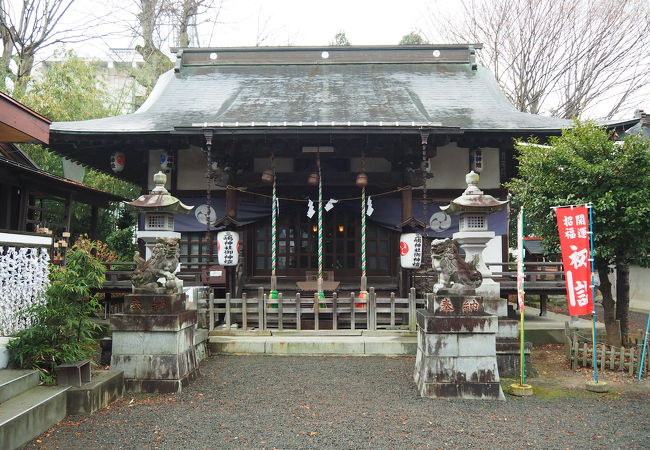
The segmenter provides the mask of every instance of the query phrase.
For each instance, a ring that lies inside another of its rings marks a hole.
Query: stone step
[[[0,372],[0,404],[34,387],[38,386],[39,382],[39,376],[37,371],[31,370],[22,370],[2,369]]]
[[[211,354],[270,354],[285,355],[289,354],[298,355],[352,355],[415,356],[417,345],[416,336],[313,336],[281,335],[279,336],[210,336],[208,345]]]
[[[36,386],[8,400],[0,405],[0,449],[14,449],[19,447],[45,431],[53,425],[66,417],[67,393],[68,387],[48,386]]]

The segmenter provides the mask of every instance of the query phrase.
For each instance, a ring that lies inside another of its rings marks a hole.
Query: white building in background
[[[103,82],[110,95],[120,107],[116,114],[128,114],[133,112],[145,101],[147,93],[146,89],[135,80],[135,73],[144,66],[144,61],[141,55],[133,48],[112,48],[105,54],[101,54],[96,57],[80,57],[85,61],[91,63],[97,67],[99,80]],[[54,57],[45,61],[35,69],[34,76],[38,77],[44,68],[53,63],[61,61],[62,60]]]

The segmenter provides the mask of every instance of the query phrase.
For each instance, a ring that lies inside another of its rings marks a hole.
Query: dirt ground
[[[580,368],[572,370],[566,356],[564,345],[549,344],[544,346],[538,346],[533,348],[532,363],[537,375],[527,379],[526,383],[532,385],[536,394],[543,396],[560,397],[568,397],[588,395],[595,395],[585,391],[585,382],[593,380],[593,372],[591,368]],[[599,382],[604,380],[609,386],[609,396],[616,396],[630,394],[647,394],[650,398],[650,381],[644,378],[640,381],[624,372],[606,370],[598,373]]]

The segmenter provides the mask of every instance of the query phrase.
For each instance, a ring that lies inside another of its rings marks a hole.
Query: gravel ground
[[[201,365],[201,377],[179,395],[127,397],[90,417],[70,417],[29,444],[27,448],[155,448],[178,449],[233,448],[380,448],[442,447],[519,448],[529,446],[540,448],[614,448],[627,447],[650,448],[650,397],[645,393],[597,397],[582,390],[566,398],[548,395],[524,399],[507,396],[507,402],[485,401],[451,401],[419,398],[412,377],[414,358],[346,357],[223,356],[210,358]]]

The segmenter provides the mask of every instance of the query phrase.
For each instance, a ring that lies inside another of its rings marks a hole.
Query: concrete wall
[[[469,149],[457,147],[456,143],[452,143],[445,146],[438,147],[436,156],[430,159],[430,164],[434,177],[428,180],[427,189],[457,189],[462,190],[466,189],[465,176],[470,171],[469,162]],[[483,165],[483,169],[480,175],[479,187],[482,189],[491,189],[500,188],[499,148],[482,148]]]
[[[199,147],[191,147],[188,149],[182,149],[178,151],[179,156],[176,165],[178,169],[177,186],[178,190],[206,190],[206,181],[205,177],[206,169],[206,161],[205,156]],[[163,150],[149,150],[149,164],[148,171],[149,189],[153,189],[153,175],[161,170],[160,163],[160,155]],[[212,190],[222,190],[225,188],[213,184]],[[170,179],[168,178],[166,187],[170,189]]]
[[[636,311],[646,313],[650,313],[650,268],[646,268],[632,265],[630,268],[630,309]],[[610,273],[610,280],[613,285],[613,294],[616,294],[615,290],[616,276],[615,272]]]

